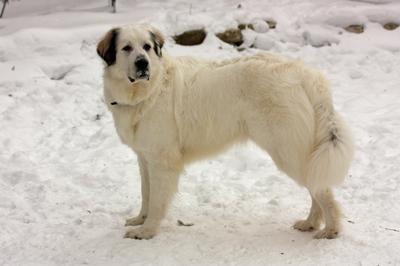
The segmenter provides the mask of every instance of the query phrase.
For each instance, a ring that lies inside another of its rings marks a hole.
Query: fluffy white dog
[[[190,57],[172,58],[163,51],[164,38],[158,30],[146,25],[130,25],[110,30],[98,44],[97,51],[105,63],[104,74],[104,94],[106,103],[113,116],[117,132],[122,142],[132,148],[138,157],[142,184],[142,207],[139,216],[127,220],[126,226],[141,226],[127,231],[126,237],[138,239],[150,239],[156,234],[178,187],[178,177],[187,163],[219,153],[237,142],[251,140],[268,153],[280,170],[308,189],[312,198],[312,206],[308,217],[294,224],[295,228],[302,231],[311,231],[320,227],[321,222],[325,221],[325,227],[316,233],[315,238],[334,238],[339,234],[341,213],[330,188],[342,182],[349,168],[353,153],[352,139],[345,124],[333,107],[329,84],[320,72],[312,69],[297,61],[292,61],[270,54],[264,53],[254,56],[237,58],[218,62],[201,60]]]

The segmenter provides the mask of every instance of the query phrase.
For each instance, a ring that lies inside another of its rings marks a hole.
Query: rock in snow
[[[181,34],[174,36],[173,38],[177,44],[184,45],[198,45],[202,43],[206,37],[206,33],[204,29],[199,29],[197,30],[192,30],[184,32]]]

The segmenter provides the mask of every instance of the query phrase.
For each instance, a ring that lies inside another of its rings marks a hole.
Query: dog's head
[[[97,54],[104,60],[107,65],[107,68],[116,68],[112,72],[118,74],[119,78],[124,78],[132,83],[140,81],[149,81],[158,70],[162,56],[162,49],[164,42],[164,38],[158,30],[152,27],[144,25],[132,25],[110,29],[97,45]]]

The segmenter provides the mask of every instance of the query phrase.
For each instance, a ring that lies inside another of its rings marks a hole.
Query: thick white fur
[[[151,77],[149,81],[141,81],[131,84],[127,78],[127,73],[117,60],[115,64],[104,68],[104,93],[106,103],[113,115],[117,132],[123,142],[134,150],[138,156],[142,179],[142,210],[138,216],[127,220],[127,225],[143,225],[128,231],[125,237],[149,239],[155,235],[178,186],[178,177],[185,164],[220,153],[233,144],[241,141],[252,140],[272,157],[278,168],[310,191],[313,201],[309,217],[295,224],[295,228],[304,231],[318,229],[321,221],[325,221],[325,228],[317,233],[316,238],[335,238],[340,230],[340,210],[332,196],[331,187],[342,182],[349,168],[353,153],[353,146],[348,129],[333,107],[329,85],[321,73],[306,66],[302,62],[288,60],[272,54],[262,53],[255,56],[232,59],[219,62],[200,60],[189,57],[172,58],[164,52],[162,58],[150,52]],[[141,25],[120,27],[117,50],[121,47],[120,43],[130,39],[134,42],[148,39],[148,30],[153,28]],[[118,101],[117,105],[109,104]]]

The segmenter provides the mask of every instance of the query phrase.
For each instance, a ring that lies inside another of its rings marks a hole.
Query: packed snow
[[[400,66],[400,27],[390,31],[381,26],[388,22],[400,23],[400,2],[393,0],[346,1],[342,0],[198,1],[139,1],[117,0],[117,14],[109,13],[106,1],[51,0],[11,0],[0,23],[0,265],[298,265],[400,265]],[[216,59],[250,55],[263,50],[302,60],[324,72],[331,82],[335,106],[352,128],[356,145],[356,156],[345,183],[334,190],[345,214],[343,234],[337,240],[315,240],[310,233],[298,232],[292,228],[293,223],[309,214],[310,200],[307,192],[277,170],[269,157],[251,143],[234,147],[222,155],[189,166],[181,177],[179,192],[159,234],[154,239],[141,241],[123,238],[125,219],[137,214],[140,208],[140,179],[136,157],[129,148],[121,144],[116,134],[111,117],[102,100],[102,63],[94,50],[99,39],[110,27],[137,22],[152,23],[167,35],[166,52],[175,55],[188,55]],[[253,23],[255,28],[243,30],[244,42],[240,50],[219,40],[214,34],[229,28],[236,28],[239,23]],[[204,28],[209,33],[203,44],[196,46],[178,46],[171,37],[186,30]],[[347,32],[344,28],[353,24],[364,24],[364,32],[359,34]],[[276,29],[269,29],[264,20],[277,21]],[[178,220],[194,226],[178,226]]]

